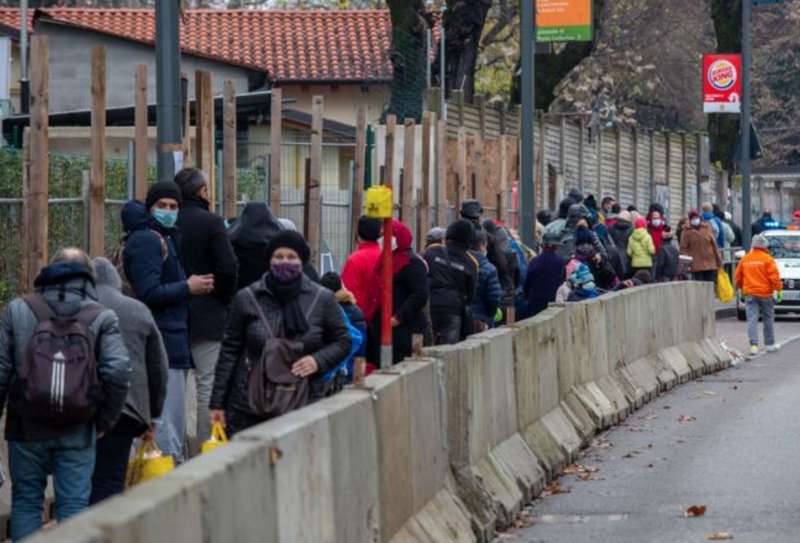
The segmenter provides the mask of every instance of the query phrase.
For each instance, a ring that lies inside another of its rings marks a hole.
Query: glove
[[[494,318],[494,321],[498,323],[502,321],[503,317],[503,313],[501,309],[499,307],[496,311]]]
[[[776,303],[780,304],[783,300],[783,295],[782,291],[778,291],[774,293],[773,297]]]

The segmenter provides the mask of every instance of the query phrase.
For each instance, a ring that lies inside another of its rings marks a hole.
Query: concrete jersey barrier
[[[595,433],[609,427],[674,385],[730,365],[730,356],[715,338],[713,293],[709,284],[685,282],[637,288],[586,302],[552,307],[536,317],[511,326],[482,333],[456,345],[426,348],[422,359],[410,360],[369,377],[365,388],[350,388],[331,398],[242,432],[231,444],[188,462],[162,479],[138,486],[30,540],[34,543],[235,542],[396,542],[491,541],[497,529],[509,526],[525,503],[539,494],[548,480],[558,475]]]

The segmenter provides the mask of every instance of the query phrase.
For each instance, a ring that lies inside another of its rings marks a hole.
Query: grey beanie
[[[767,249],[769,247],[769,243],[766,237],[762,235],[757,235],[752,238],[752,247],[755,248]]]

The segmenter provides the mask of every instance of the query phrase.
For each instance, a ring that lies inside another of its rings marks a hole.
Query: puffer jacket
[[[136,297],[150,309],[161,333],[172,369],[191,369],[190,343],[188,325],[188,302],[191,296],[185,274],[178,255],[177,245],[173,237],[177,231],[164,229],[149,215],[141,202],[131,201],[123,208],[122,219],[126,237],[123,259],[125,274],[132,287]],[[167,244],[167,255],[164,259],[162,242],[154,231],[159,232]]]
[[[479,265],[478,278],[478,285],[476,298],[471,307],[472,315],[474,319],[482,322],[490,326],[493,326],[495,314],[500,304],[503,291],[498,277],[497,270],[484,254],[478,251],[471,251],[471,253],[477,260]]]
[[[770,298],[774,292],[780,292],[783,288],[779,271],[775,260],[765,248],[753,248],[740,262],[735,271],[735,283],[745,296],[752,296],[762,298]]]
[[[653,263],[653,257],[656,251],[652,237],[645,228],[637,228],[629,238],[627,252],[630,259],[632,268],[651,268]]]
[[[243,290],[236,295],[230,309],[225,333],[216,369],[214,386],[210,402],[210,409],[232,410],[249,414],[248,385],[249,367],[248,360],[254,361],[260,359],[266,338],[266,332],[247,292]],[[350,354],[351,338],[342,313],[333,293],[304,276],[299,297],[301,308],[306,312],[316,295],[320,291],[316,306],[307,318],[309,327],[305,334],[296,339],[304,344],[303,356],[310,355],[316,360],[319,370],[312,378],[312,390],[325,372],[335,367]],[[279,330],[282,310],[263,278],[251,286],[258,301],[273,330]]]
[[[120,330],[119,320],[112,310],[105,310],[98,315],[89,327],[89,332],[96,346],[97,373],[103,392],[103,398],[97,406],[95,424],[98,432],[106,431],[114,425],[122,410],[128,390],[131,372],[128,355]],[[23,299],[19,298],[9,303],[5,308],[0,329],[0,415],[5,405],[17,366],[23,359],[26,346],[38,323],[34,313]],[[61,315],[73,315],[89,304],[98,302],[95,286],[90,282],[80,278],[70,278],[59,284],[53,284],[37,290],[50,305],[55,313]],[[5,434],[8,441],[31,441],[69,436],[81,431],[86,425],[61,428],[44,426],[25,417],[24,410],[9,402]],[[52,266],[44,270],[54,270],[58,266]],[[60,300],[63,285],[64,299]]]

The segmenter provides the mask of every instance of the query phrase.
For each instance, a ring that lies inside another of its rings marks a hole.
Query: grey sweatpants
[[[202,340],[193,340],[191,346],[194,369],[191,373],[194,377],[194,390],[189,386],[190,394],[195,394],[194,402],[188,404],[195,403],[196,421],[196,439],[198,444],[205,442],[210,436],[210,423],[209,406],[214,380],[216,367],[221,347],[221,342]],[[194,413],[190,412],[188,417],[191,422]],[[190,423],[189,434],[194,429]]]
[[[176,464],[182,463],[185,459],[186,414],[185,401],[186,378],[188,370],[182,369],[168,369],[168,375],[166,396],[161,418],[156,427],[156,443],[164,454],[173,456]]]
[[[759,345],[758,325],[759,317],[763,317],[764,336],[765,346],[771,346],[775,344],[774,331],[774,301],[772,297],[762,298],[751,296],[746,296],[746,311],[749,341],[751,345]]]

